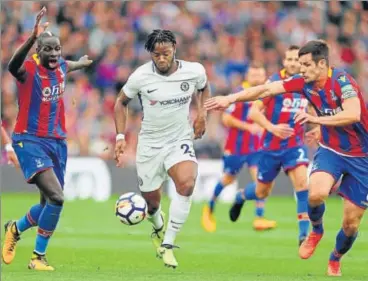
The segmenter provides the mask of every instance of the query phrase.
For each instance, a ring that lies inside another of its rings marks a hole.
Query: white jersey
[[[149,62],[136,69],[130,76],[126,84],[124,85],[123,90],[127,97],[132,98],[138,95],[140,101],[143,108],[143,117],[141,129],[139,136],[139,142],[143,143],[149,146],[160,148],[165,146],[165,144],[184,139],[192,139],[192,135],[193,131],[189,119],[189,109],[193,93],[204,88],[207,82],[207,78],[205,70],[202,64],[195,62],[190,62],[178,60],[179,65],[177,71],[168,76],[158,74],[153,62]]]

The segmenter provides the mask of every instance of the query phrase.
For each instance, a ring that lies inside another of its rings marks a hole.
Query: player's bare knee
[[[359,219],[355,218],[347,218],[349,219],[344,219],[342,228],[346,236],[352,236],[356,233],[358,232],[359,224]]]
[[[159,201],[149,200],[147,201],[146,199],[147,205],[148,214],[151,215],[155,214],[159,208],[160,204],[160,202]]]
[[[255,192],[258,199],[264,199],[268,197],[270,192],[270,189],[262,188],[257,188]]]
[[[191,196],[193,192],[195,184],[195,178],[193,177],[188,177],[178,181],[176,188],[178,193],[179,194],[183,196]]]
[[[222,179],[222,181],[221,181],[224,186],[226,186],[232,183],[233,183],[234,179],[234,176],[227,174],[225,174]]]
[[[64,196],[62,192],[54,192],[50,194],[48,198],[48,202],[51,204],[61,206],[64,204]]]

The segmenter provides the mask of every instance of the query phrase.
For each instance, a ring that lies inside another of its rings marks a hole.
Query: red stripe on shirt
[[[36,135],[41,137],[45,137],[48,136],[49,119],[50,117],[51,102],[49,101],[42,101],[42,99],[44,96],[44,91],[46,95],[48,93],[51,97],[52,91],[51,85],[50,81],[50,78],[41,78],[44,77],[49,77],[47,69],[42,66],[39,66],[39,72],[41,81],[42,93],[40,93],[41,97],[41,101],[39,113],[38,120],[38,127]],[[48,88],[49,90],[48,92],[44,89]]]

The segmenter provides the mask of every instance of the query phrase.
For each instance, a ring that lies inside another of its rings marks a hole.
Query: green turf
[[[33,248],[36,229],[24,233],[17,249],[17,257],[11,265],[2,265],[2,281],[40,281],[44,280],[67,281],[83,280],[87,281],[144,280],[197,280],[224,281],[231,280],[254,281],[258,280],[287,281],[309,280],[313,281],[330,280],[325,274],[328,256],[334,245],[335,236],[340,227],[342,208],[341,199],[330,199],[328,202],[325,223],[325,236],[315,254],[310,260],[299,260],[297,253],[297,229],[295,209],[295,201],[291,198],[280,198],[274,197],[268,200],[266,214],[278,221],[278,230],[262,233],[256,233],[250,228],[253,215],[253,203],[247,205],[239,222],[235,224],[228,221],[228,205],[218,205],[217,211],[218,231],[214,234],[205,233],[200,226],[201,205],[194,203],[189,220],[180,234],[177,243],[182,248],[176,251],[180,267],[175,270],[165,268],[160,260],[157,260],[149,238],[150,227],[147,222],[131,227],[121,224],[114,215],[113,209],[115,198],[106,203],[98,203],[91,201],[81,201],[67,202],[58,228],[50,243],[48,254],[49,261],[57,270],[51,273],[33,272],[26,268]],[[367,266],[368,262],[368,225],[363,222],[360,235],[354,248],[343,260],[343,280],[368,280]],[[38,197],[31,195],[19,195],[2,194],[2,221],[18,217],[24,214],[30,205],[37,201]],[[164,204],[166,211],[168,205],[166,200]]]

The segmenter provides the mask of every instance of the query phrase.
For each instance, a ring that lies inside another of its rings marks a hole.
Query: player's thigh
[[[309,161],[307,152],[307,148],[304,146],[300,146],[298,147],[290,148],[283,151],[282,154],[281,159],[283,170],[287,173],[291,170],[292,170],[299,166],[304,166],[308,167],[309,163]]]
[[[45,170],[38,173],[34,176],[33,182],[36,184],[40,191],[44,196],[49,203],[57,205],[63,205],[64,201],[63,190],[57,177],[53,169],[49,169]]]
[[[257,182],[258,167],[256,166],[250,166],[248,169],[250,175],[253,182]]]
[[[53,148],[53,157],[52,158],[54,166],[54,171],[59,181],[62,188],[64,188],[67,159],[67,144],[65,140],[57,140],[55,141],[55,145]]]
[[[147,193],[159,190],[164,181],[168,178],[164,167],[164,151],[161,149],[153,149],[147,146],[139,145],[137,148],[136,165],[138,181],[138,185],[141,192]]]
[[[300,166],[296,166],[295,168],[288,171],[288,175],[290,179],[295,190],[295,191],[299,192],[297,191],[307,190],[308,186],[308,178],[307,173],[308,175],[307,166],[303,165],[298,165]]]
[[[250,175],[252,179],[252,181],[257,182],[258,166],[261,155],[260,151],[255,153],[249,154],[246,159],[246,161]]]
[[[368,182],[362,182],[350,174],[347,174],[342,177],[341,183],[338,189],[338,194],[354,205],[363,210],[367,208],[368,206]]]
[[[344,165],[343,160],[341,156],[329,150],[320,146],[316,153],[314,158],[308,185],[310,201],[318,201],[323,200],[328,197],[332,188],[342,175],[344,171]]]
[[[13,145],[14,149],[19,161],[21,169],[28,183],[34,183],[34,176],[41,172],[53,167],[53,163],[46,150],[42,143],[35,137],[18,135],[20,136],[13,137]]]
[[[174,182],[176,189],[178,193],[184,196],[188,196],[192,194],[197,176],[198,172],[198,165],[193,146],[193,142],[190,140],[182,140],[184,141],[179,141],[173,144],[168,148],[164,163],[165,168],[170,176]]]
[[[258,169],[257,178],[258,182],[260,182],[265,184],[272,183],[279,173],[281,168],[281,166],[280,157],[278,152],[269,151],[265,151],[261,153],[258,164]]]
[[[224,155],[223,158],[223,169],[224,173],[223,177],[221,181],[224,185],[228,185],[232,183],[237,175],[243,167],[246,162],[246,156],[242,155]]]
[[[366,209],[365,210],[366,206],[360,206],[346,198],[344,198],[344,206],[343,223],[342,227],[344,232],[347,236],[351,236],[355,234],[358,230],[362,219]]]

